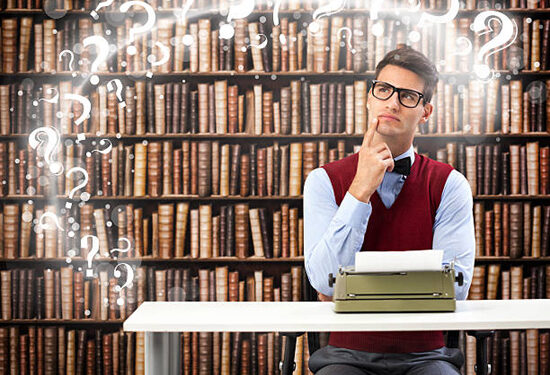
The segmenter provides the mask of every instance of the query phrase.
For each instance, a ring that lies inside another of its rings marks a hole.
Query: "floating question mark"
[[[114,82],[116,86],[116,95],[119,102],[119,106],[122,108],[126,107],[126,104],[121,95],[123,88],[122,82],[118,79],[113,79],[107,83],[107,87],[108,91],[112,91],[115,90],[113,83]]]
[[[268,43],[268,39],[266,35],[262,34],[257,34],[256,37],[256,39],[261,40],[261,36],[265,38],[263,42],[256,44],[252,43],[249,45],[242,47],[242,51],[245,52],[249,48],[255,48],[262,49],[266,47]]]
[[[68,177],[75,172],[79,172],[83,174],[84,176],[84,180],[79,184],[72,189],[71,190],[69,194],[69,198],[72,199],[77,191],[82,188],[85,187],[88,182],[89,176],[88,177],[88,172],[84,169],[80,167],[74,167],[70,169],[69,169],[66,175]],[[89,193],[85,192],[81,194],[81,196],[82,200],[86,200],[85,201],[89,199]],[[72,202],[66,202],[66,208],[69,209],[72,207]]]
[[[482,46],[476,56],[476,62],[474,65],[474,71],[479,78],[483,79],[487,79],[491,73],[491,69],[487,64],[488,57],[493,54],[510,46],[515,40],[517,36],[517,24],[501,12],[493,11],[485,11],[480,13],[476,16],[472,25],[472,29],[476,34],[483,35],[489,32],[494,32],[489,23],[493,20],[500,22],[501,26],[501,30],[496,36]]]
[[[97,56],[91,65],[91,72],[93,73],[97,71],[100,65],[106,61],[109,55],[109,44],[107,40],[101,36],[96,35],[90,36],[84,39],[83,42],[84,47],[91,45],[96,45]],[[91,76],[90,81],[93,85],[97,85],[99,82],[99,78],[96,74]]]
[[[193,2],[193,0],[187,0],[184,5],[182,9],[176,9],[174,12],[175,15],[183,22],[185,22],[186,16]]]
[[[127,277],[125,282],[122,286],[116,285],[115,287],[115,291],[121,292],[123,288],[131,286],[134,278],[134,272],[132,267],[126,263],[120,263],[115,266],[114,271],[113,273],[115,278],[119,279],[122,275],[122,274],[120,270],[118,270],[119,266],[125,266],[127,273]],[[117,304],[119,305],[123,305],[124,301],[120,296],[117,300]]]
[[[319,22],[318,22],[320,18],[329,16],[337,13],[343,9],[346,4],[346,0],[334,0],[329,2],[329,3],[325,5],[320,7],[313,12],[313,22],[310,23],[308,27],[311,32],[315,34],[321,31],[321,26]]]
[[[422,14],[418,23],[418,26],[424,26],[427,22],[438,23],[446,23],[450,22],[455,18],[458,13],[460,4],[459,5],[459,0],[451,0],[451,4],[448,11],[444,14],[440,15],[434,15],[426,12],[422,13]]]
[[[62,51],[61,51],[58,58],[61,63],[63,56],[63,55],[68,54],[70,55],[69,66],[69,70],[71,71],[73,70],[73,66],[72,66],[74,59],[74,53],[70,50],[66,49]]]
[[[112,253],[116,251],[123,253],[125,253],[131,250],[131,243],[129,239],[124,237],[119,238],[119,241],[122,241],[126,243],[128,247],[124,248],[115,248],[109,251]]]
[[[275,0],[273,10],[273,22],[275,26],[279,25],[279,10],[282,3],[282,0]]]
[[[345,38],[347,42],[347,46],[353,55],[354,53],[355,55],[356,51],[352,46],[351,42],[352,36],[352,30],[348,27],[341,27],[337,32],[338,39],[339,38],[341,38],[341,34],[342,32],[345,33]]]
[[[93,152],[98,152],[102,154],[106,154],[110,152],[112,148],[112,144],[110,140],[108,139],[103,139],[98,143],[101,145],[106,145],[104,144],[108,143],[110,144],[103,150],[98,150],[96,149],[86,153],[86,156],[90,157]]]
[[[95,9],[96,10],[92,10],[90,14],[96,20],[100,19],[99,18],[99,14],[96,12],[100,9],[104,7],[106,7],[110,5],[115,1],[113,0],[105,0],[107,1],[100,2]]]
[[[128,43],[129,45],[135,41],[135,35],[140,33],[144,33],[152,29],[156,21],[156,15],[154,9],[148,4],[142,1],[137,1],[133,0],[122,4],[120,7],[120,12],[124,13],[128,11],[130,7],[134,6],[138,6],[142,7],[146,10],[147,16],[147,20],[145,24],[141,26],[133,27],[129,30],[130,36]],[[128,54],[133,55],[137,54],[137,49],[133,46],[129,46],[127,49]]]
[[[41,98],[37,101],[43,101],[54,104],[57,103],[58,103],[59,97],[59,93],[56,88],[48,88],[47,91],[47,93],[51,93],[55,91],[56,94],[51,98],[49,99],[43,98]],[[37,105],[38,105],[38,103],[34,104]]]
[[[88,269],[86,269],[86,277],[93,277],[93,273],[92,264],[94,256],[99,253],[99,249],[100,245],[98,237],[93,235],[87,235],[81,238],[81,249],[86,248],[88,244],[88,239],[89,237],[92,241],[92,248],[90,252],[89,251],[87,257]]]
[[[382,8],[383,0],[373,0],[371,1],[370,14],[370,19],[373,20],[377,20],[378,18],[378,14],[381,8]]]
[[[60,162],[52,160],[52,155],[54,155],[60,140],[60,135],[56,129],[51,127],[39,127],[31,132],[29,136],[29,144],[33,149],[37,149],[40,145],[45,144],[44,149],[44,158],[49,167],[50,170],[53,174],[58,175],[62,173],[64,168]],[[39,136],[45,133],[46,140]]]
[[[38,223],[38,225],[40,230],[49,229],[55,229],[56,226],[60,231],[64,231],[64,229],[60,226],[59,219],[53,212],[46,212],[39,218]],[[50,224],[46,223],[45,222],[45,218],[46,219],[48,218],[54,221],[55,225],[55,227],[52,228]]]
[[[239,4],[231,6],[229,10],[227,19],[227,23],[222,25],[219,30],[219,38],[224,39],[231,39],[234,35],[235,31],[233,26],[229,23],[231,20],[245,18],[253,12],[255,5],[255,0],[243,0]]]
[[[158,61],[156,60],[156,56],[152,55],[149,56],[148,59],[152,66],[158,66],[168,62],[168,61],[170,57],[170,49],[160,42],[157,41],[155,44],[161,51],[163,57]]]
[[[79,118],[75,120],[75,125],[78,126],[84,122],[84,121],[90,117],[91,109],[91,103],[89,99],[83,96],[76,94],[69,93],[64,95],[63,99],[74,100],[79,101],[83,107],[83,113]],[[84,133],[78,133],[77,139],[81,141],[86,138]]]

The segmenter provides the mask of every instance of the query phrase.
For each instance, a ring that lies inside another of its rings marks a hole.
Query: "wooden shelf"
[[[262,141],[268,140],[279,141],[339,140],[343,140],[362,141],[364,134],[358,134],[334,133],[312,134],[308,133],[294,134],[263,134],[259,135],[240,133],[229,133],[225,134],[207,133],[179,133],[159,134],[148,133],[141,135],[103,134],[105,135],[86,134],[86,141],[93,140],[107,139],[115,141],[171,140],[239,140]],[[414,140],[418,142],[440,140],[451,140],[455,142],[465,141],[472,144],[476,144],[488,141],[492,141],[499,142],[503,140],[550,140],[550,133],[546,132],[534,132],[530,133],[507,134],[497,133],[474,134],[466,133],[426,134],[416,134]],[[27,139],[30,134],[12,134],[8,135],[0,135],[0,141],[19,139]],[[62,134],[60,139],[77,139],[77,134]]]
[[[112,325],[117,326],[122,324],[125,320],[119,319],[100,320],[92,319],[19,319],[1,320],[0,318],[0,325],[102,325]]]
[[[243,263],[274,263],[278,264],[291,263],[304,263],[304,257],[286,258],[270,258],[252,257],[245,258],[229,257],[207,258],[193,258],[189,257],[164,259],[148,257],[136,258],[121,258],[117,259],[107,258],[94,258],[94,265],[110,262],[115,263],[121,262],[138,263],[147,265],[160,264],[172,264],[176,263],[180,264],[193,263],[191,264],[203,263],[207,264],[212,263],[234,264]],[[63,265],[73,264],[80,265],[87,265],[87,260],[81,257],[73,257],[68,264],[66,258],[38,258],[30,257],[28,258],[17,258],[13,259],[5,258],[0,258],[0,263],[15,264],[49,263]]]

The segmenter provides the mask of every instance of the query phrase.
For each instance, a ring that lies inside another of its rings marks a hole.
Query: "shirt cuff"
[[[356,229],[365,230],[367,226],[370,215],[372,211],[372,206],[370,202],[366,203],[359,200],[347,191],[335,215],[335,219],[343,223],[347,224]]]

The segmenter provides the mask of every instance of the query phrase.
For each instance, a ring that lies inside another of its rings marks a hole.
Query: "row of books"
[[[37,156],[43,155],[43,145],[34,150],[28,145],[21,148],[14,140],[0,144],[0,196],[7,195],[12,196],[28,194],[42,196],[71,195],[78,197],[84,192],[91,196],[150,197],[165,197],[182,194],[203,197],[220,196],[301,197],[303,183],[312,170],[335,160],[341,159],[358,151],[359,145],[354,145],[350,151],[344,141],[336,141],[336,147],[331,147],[328,140],[281,144],[276,141],[272,145],[251,143],[246,145],[216,141],[159,141],[135,143],[118,142],[109,152],[107,143],[89,147],[68,140],[51,158],[64,164],[66,173],[74,167],[84,168],[88,175],[88,182],[83,188],[72,191],[85,180],[82,172],[55,176],[49,172],[47,159]],[[464,143],[450,142],[433,156],[440,162],[449,164],[465,175],[469,182],[474,196],[491,195],[545,195],[550,193],[549,174],[550,146],[543,146],[536,141],[523,144],[504,144],[468,145]]]
[[[474,215],[476,239],[476,256],[508,256],[513,259],[524,257],[545,257],[550,255],[549,243],[550,221],[550,206],[544,206],[530,202],[491,202],[487,204],[476,202],[474,206]]]
[[[366,105],[369,83],[365,80],[342,82],[320,82],[305,80],[294,80],[274,88],[269,84],[235,84],[227,80],[217,80],[212,83],[157,83],[138,81],[125,87],[120,93],[115,90],[108,90],[107,85],[100,85],[89,92],[68,80],[53,84],[32,85],[25,83],[0,85],[0,135],[21,134],[30,133],[38,124],[56,127],[61,134],[93,133],[98,135],[113,134],[129,135],[198,134],[249,134],[254,135],[277,134],[362,134],[366,131],[368,116]],[[434,111],[430,121],[419,126],[418,134],[515,134],[550,131],[547,120],[550,112],[550,101],[546,100],[550,90],[550,80],[525,83],[520,80],[510,80],[501,84],[497,79],[485,83],[473,80],[466,84],[440,81],[433,99]],[[86,114],[81,100],[90,102],[90,111]],[[85,99],[73,99],[75,93]]]
[[[500,1],[468,0],[460,3],[460,9],[468,10],[483,9],[488,7],[493,8],[506,9],[513,8],[542,9],[550,7],[550,3],[546,0],[508,0]],[[70,10],[75,9],[94,10],[99,0],[56,0],[54,4],[56,9]],[[286,0],[281,2],[279,9],[283,11],[311,11],[316,9],[318,4],[313,0]],[[1,0],[0,9],[42,9],[44,5],[43,0],[24,1],[20,0]],[[190,12],[199,11],[208,8],[223,10],[229,9],[230,3],[226,0],[217,0],[213,1],[199,0],[193,4]],[[449,8],[449,1],[441,0],[418,0],[419,10],[443,10]],[[156,10],[182,8],[185,4],[184,0],[151,0],[150,5]],[[342,5],[341,9],[354,9],[369,10],[372,6],[372,0],[350,0]],[[409,1],[401,0],[391,0],[385,2],[382,11],[395,11],[395,9],[405,9],[412,6]],[[255,10],[271,10],[270,4],[265,2],[259,2],[255,4]],[[101,8],[105,11],[114,11],[118,8],[112,5]]]
[[[61,373],[70,375],[79,374],[144,374],[145,360],[144,346],[145,338],[143,333],[125,332],[121,330],[89,329],[69,329],[63,326],[13,326],[0,328],[0,370],[7,374]],[[272,375],[278,373],[278,363],[282,360],[286,342],[280,333],[199,332],[180,334],[180,352],[181,374],[252,375]],[[549,374],[550,332],[534,329],[526,330],[496,331],[487,341],[487,360],[491,365],[491,373],[497,375],[520,374]],[[465,363],[461,370],[462,375],[475,375],[476,343],[475,338],[459,331],[459,347],[465,355]],[[307,335],[297,337],[294,374],[310,375],[307,365],[310,356]],[[321,347],[326,345],[328,333],[322,331],[319,335]]]
[[[80,62],[70,54],[57,58],[63,50],[73,50],[74,46],[92,35],[103,36],[117,48],[116,52],[100,65],[98,72],[136,72],[148,70],[161,73],[176,72],[215,72],[220,71],[297,72],[302,71],[319,73],[344,70],[358,72],[373,71],[378,63],[389,50],[408,45],[434,58],[441,72],[471,72],[480,48],[491,39],[491,34],[477,35],[469,28],[473,20],[471,16],[456,18],[450,22],[420,27],[395,19],[372,20],[368,15],[322,17],[315,21],[316,29],[297,18],[283,15],[277,25],[263,17],[257,22],[240,19],[235,20],[234,36],[228,39],[209,16],[189,23],[178,18],[158,18],[156,27],[149,33],[139,35],[129,51],[126,47],[129,43],[133,22],[130,18],[113,22],[113,29],[101,22],[93,23],[91,18],[70,19],[59,21],[52,19],[34,21],[32,17],[3,18],[1,23],[2,51],[0,58],[3,73],[79,71],[90,72],[98,51],[85,47],[78,51]],[[512,46],[488,57],[487,62],[492,69],[540,71],[550,68],[547,44],[550,34],[550,21],[517,16],[513,18],[519,32],[523,32],[524,38],[518,38]],[[457,53],[456,51],[470,47],[473,53]],[[34,48],[30,48],[32,39]]]
[[[549,194],[549,180],[550,146],[540,146],[538,141],[522,144],[515,144],[503,145],[499,144],[473,145],[469,146],[463,143],[448,143],[445,148],[437,151],[436,160],[452,165],[466,177],[471,187],[473,195],[515,195],[519,194],[526,195]]]
[[[93,270],[97,277],[88,277],[87,270],[78,270],[71,266],[54,269],[47,268],[42,270],[20,268],[0,271],[2,283],[1,294],[2,320],[21,319],[88,319],[104,321],[127,318],[143,301],[255,301],[259,302],[298,301],[303,300],[306,275],[301,266],[295,266],[275,275],[264,273],[263,269],[244,273],[236,270],[231,270],[226,266],[218,266],[213,269],[202,268],[195,270],[187,268],[159,268],[151,266],[135,266],[135,276],[128,287],[120,288],[129,277],[125,267],[116,268],[122,275],[115,279],[113,274],[114,268],[101,263]]]
[[[487,265],[475,265],[471,286],[469,292],[468,299],[474,300],[493,299],[539,299],[550,298],[550,265],[542,266],[512,266],[508,267],[500,264],[491,264]]]
[[[75,204],[68,210],[62,207],[60,215],[54,205],[47,205],[43,208],[36,208],[31,204],[4,204],[0,213],[0,257],[10,259],[31,257],[42,258],[65,258],[71,255],[87,258],[92,249],[91,240],[82,245],[81,238],[88,236],[97,236],[100,257],[146,257],[156,259],[188,258],[193,259],[205,259],[226,257],[249,258],[295,258],[303,255],[303,218],[298,208],[285,203],[273,207],[268,211],[266,207],[250,207],[249,203],[226,204],[214,209],[209,203],[190,208],[189,202],[149,204],[144,208],[130,204],[98,209],[91,204],[85,204],[80,208]],[[114,254],[114,249],[127,250]]]
[[[141,332],[125,332],[120,329],[115,330],[99,329],[72,329],[62,326],[14,326],[0,327],[0,372],[4,374],[65,374],[69,375],[82,374],[130,374],[141,375],[145,374],[145,334]],[[271,375],[279,373],[279,362],[283,359],[286,342],[280,333],[201,332],[186,332],[180,334],[180,373],[184,375],[196,374],[237,375]],[[294,374],[312,375],[307,366],[309,358],[307,335],[298,337],[295,354],[296,367]]]

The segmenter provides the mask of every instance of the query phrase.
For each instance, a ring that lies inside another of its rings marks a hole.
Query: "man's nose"
[[[386,108],[394,110],[398,110],[400,105],[398,95],[399,97],[399,93],[396,90],[386,101]]]

